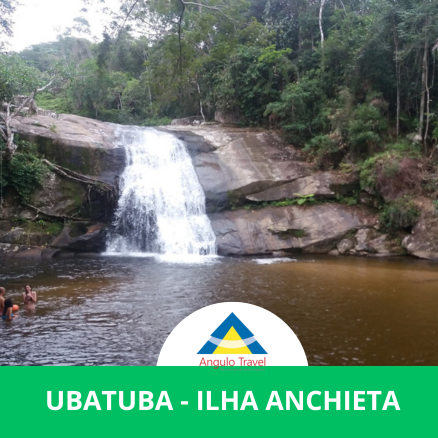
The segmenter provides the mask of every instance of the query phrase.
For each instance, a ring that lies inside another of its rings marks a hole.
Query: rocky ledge
[[[217,240],[218,250],[221,255],[289,254],[300,252],[341,255],[394,256],[408,253],[401,245],[401,240],[385,233],[379,229],[379,212],[371,206],[376,202],[371,195],[364,193],[360,198],[363,204],[355,207],[337,203],[336,199],[350,195],[360,190],[358,175],[354,173],[330,172],[315,172],[305,160],[300,151],[285,142],[277,132],[258,129],[247,129],[219,126],[179,126],[165,127],[188,144],[197,174],[206,196],[207,208]],[[317,205],[305,206],[272,207],[272,203],[310,196],[317,201]],[[196,145],[203,145],[202,150]]]
[[[410,234],[394,237],[380,230],[375,200],[372,195],[363,192],[358,196],[361,205],[353,206],[337,203],[338,198],[348,196],[359,190],[358,175],[339,172],[315,172],[299,151],[285,142],[277,132],[236,127],[174,124],[160,129],[172,133],[185,142],[190,153],[200,182],[205,192],[207,207],[217,239],[219,252],[224,255],[287,254],[299,252],[378,256],[409,254],[428,259],[438,259],[438,215],[430,200],[424,201],[422,217]],[[78,254],[96,253],[104,251],[106,231],[111,220],[105,200],[85,184],[66,179],[52,172],[47,177],[43,188],[36,188],[29,202],[30,206],[17,203],[13,193],[6,193],[4,206],[0,211],[0,255],[15,257],[69,257]],[[119,126],[77,116],[61,115],[56,119],[40,116],[18,117],[14,122],[14,130],[24,139],[32,140],[37,146],[40,153],[50,161],[87,177],[114,184],[125,168],[125,154],[117,134]],[[34,223],[37,216],[40,223],[49,217],[62,219],[59,230],[33,230],[28,227],[28,221]],[[309,195],[317,201],[315,205],[294,205],[279,207],[272,204]],[[12,218],[23,220],[25,226],[13,224]],[[67,218],[77,218],[73,223]]]
[[[223,255],[276,255],[296,253],[304,253],[341,255],[364,255],[385,256],[406,254],[399,243],[389,236],[378,231],[378,220],[376,215],[369,212],[365,207],[351,207],[334,203],[304,207],[297,206],[276,208],[266,208],[259,210],[243,210],[212,214],[212,226],[217,236],[218,252]]]

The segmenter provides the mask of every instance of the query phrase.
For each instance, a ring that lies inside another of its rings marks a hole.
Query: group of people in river
[[[0,287],[0,314],[3,321],[11,321],[18,316],[13,311],[17,312],[19,306],[13,304],[12,299],[8,298],[4,298],[6,293],[5,288]],[[27,284],[24,289],[23,297],[24,307],[25,309],[30,311],[35,309],[35,305],[37,301],[37,294],[32,289],[31,285]]]

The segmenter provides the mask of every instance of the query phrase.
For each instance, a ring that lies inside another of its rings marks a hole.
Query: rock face
[[[0,253],[2,257],[18,258],[22,257],[43,258],[80,252],[101,252],[105,250],[105,238],[107,225],[100,222],[110,222],[114,202],[92,185],[62,176],[52,171],[47,173],[40,187],[36,187],[25,205],[19,202],[13,189],[4,190],[4,202],[0,211]],[[61,115],[55,119],[51,117],[36,114],[25,117],[18,117],[13,120],[13,130],[23,139],[31,141],[35,144],[39,153],[51,162],[77,173],[116,186],[125,166],[125,151],[120,143],[117,125],[97,121],[73,115]],[[64,218],[82,218],[86,218],[89,222],[74,222],[66,225],[62,233],[58,237],[52,234],[53,224],[59,230]],[[17,217],[19,223],[25,223],[25,229],[17,225]],[[57,225],[50,222],[56,220],[61,221]],[[35,231],[38,227],[38,222],[42,231]]]
[[[200,116],[191,116],[193,117],[189,117],[180,119],[176,119],[172,120],[171,125],[174,126],[193,126],[200,125],[205,120]]]
[[[335,204],[325,204],[308,207],[301,206],[259,209],[251,204],[286,200],[312,194],[317,199],[327,199],[350,195],[359,188],[359,178],[355,173],[345,174],[338,172],[314,172],[294,147],[287,145],[276,132],[256,129],[246,129],[217,126],[172,127],[162,128],[174,133],[187,144],[192,156],[197,174],[206,196],[207,207],[217,239],[219,253],[226,255],[272,254],[280,251],[380,256],[397,255],[405,253],[399,243],[373,229],[378,223],[377,213],[370,213],[366,207],[358,208]],[[244,209],[225,211],[246,205]]]
[[[50,247],[66,251],[79,252],[88,252],[97,253],[104,252],[106,248],[106,230],[108,226],[102,223],[94,224],[76,222],[73,224],[69,224],[65,226],[62,232],[54,242],[53,241]]]
[[[270,201],[280,201],[288,199],[298,198],[298,195],[313,195],[317,198],[332,198],[337,195],[349,194],[359,187],[358,179],[353,176],[330,172],[321,172],[306,177],[300,178],[292,182],[258,193],[246,197],[248,200],[257,202]]]
[[[300,206],[260,208],[260,204],[311,195],[320,200],[349,195],[358,188],[358,178],[355,174],[347,175],[337,172],[314,172],[298,150],[286,144],[276,132],[257,129],[202,125],[192,126],[197,120],[185,120],[177,125],[159,128],[175,135],[186,143],[206,197],[207,207],[217,239],[220,255],[237,255],[274,254],[283,252],[328,253],[335,255],[358,255],[383,256],[403,254],[407,250],[411,255],[438,260],[438,215],[431,205],[411,234],[403,242],[404,249],[392,236],[378,232],[378,213],[366,207],[351,207],[335,203],[323,203],[311,206]],[[76,183],[51,172],[47,177],[42,188],[36,188],[27,206],[19,205],[14,198],[14,193],[5,193],[5,201],[0,212],[0,253],[14,257],[70,257],[77,253],[96,253],[104,251],[107,230],[109,221],[105,201],[88,189],[87,184]],[[52,162],[81,174],[115,185],[125,166],[125,152],[118,137],[118,126],[71,115],[61,115],[56,119],[40,115],[15,118],[13,128],[22,138],[31,140],[37,145],[39,152]],[[43,211],[53,217],[81,217],[87,219],[82,222],[66,223],[61,234],[31,233],[10,224],[9,219],[17,216],[32,223],[37,220],[38,211]],[[375,199],[365,196],[361,203],[373,207]]]
[[[349,233],[361,228],[375,226],[376,218],[360,208],[352,208],[337,204],[323,204],[310,207],[296,207],[267,208],[253,211],[242,210],[219,213],[211,215],[212,225],[216,234],[219,253],[223,255],[242,255],[269,254],[278,251],[313,253],[327,253],[335,249],[338,243]]]
[[[200,127],[191,127],[187,130],[192,134],[196,134],[204,138],[206,142],[212,146],[214,150],[207,152],[198,153],[193,160],[198,177],[205,192],[208,212],[217,212],[228,208],[232,205],[244,202],[245,197],[295,180],[311,174],[308,164],[300,160],[299,153],[292,146],[287,146],[277,134],[271,131],[265,131],[254,129],[226,128],[213,126],[205,127]],[[167,131],[183,133],[182,126],[175,130],[170,127]]]
[[[56,120],[47,116],[35,115],[28,117],[16,117],[11,124],[15,132],[19,134],[21,138],[32,141],[38,146],[38,151],[50,161],[88,176],[94,177],[112,184],[116,176],[120,175],[125,166],[125,151],[118,142],[117,135],[117,125],[98,121],[74,115],[60,115]]]
[[[410,254],[420,258],[432,260],[438,260],[438,212],[431,200],[427,199],[418,200],[421,208],[422,206],[423,213],[419,221],[412,231],[411,235],[405,237],[403,241],[403,246],[408,252]]]

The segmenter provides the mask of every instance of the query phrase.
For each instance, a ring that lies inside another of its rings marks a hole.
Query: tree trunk
[[[401,104],[400,89],[400,83],[401,69],[399,55],[399,42],[397,32],[397,28],[393,15],[393,31],[394,41],[395,59],[396,75],[397,97],[396,120],[396,138],[398,139],[400,131],[400,108]]]
[[[200,112],[203,118],[204,122],[205,122],[206,119],[203,110],[203,106],[201,92],[198,80],[196,78],[196,83],[198,91],[199,96]]]
[[[425,110],[426,96],[427,86],[428,58],[428,41],[427,37],[425,41],[424,50],[422,68],[422,90],[421,95],[420,110],[418,130],[418,134],[423,141],[423,130]]]
[[[325,47],[324,46],[324,34],[322,25],[323,9],[326,2],[326,0],[321,0],[320,4],[319,15],[319,24],[321,39],[321,48]]]
[[[20,114],[21,111],[34,100],[37,94],[46,90],[52,86],[53,82],[53,78],[50,82],[43,87],[35,90],[25,99],[21,103],[11,114],[11,108],[12,102],[6,102],[6,113],[0,112],[0,119],[4,121],[5,126],[4,130],[0,129],[2,136],[6,143],[5,151],[2,158],[6,161],[11,161],[13,155],[17,147],[14,143],[14,134],[11,127],[11,122],[13,118]]]
[[[2,136],[6,143],[5,150],[3,156],[3,160],[8,162],[11,161],[13,155],[17,147],[14,143],[14,134],[10,125],[12,118],[12,114],[11,116],[10,109],[11,103],[9,102],[6,106],[6,114],[1,116],[1,118],[5,124],[4,132],[2,129]]]

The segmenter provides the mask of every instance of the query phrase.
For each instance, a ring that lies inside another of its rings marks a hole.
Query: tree
[[[0,35],[3,34],[10,37],[13,34],[12,29],[12,25],[14,24],[12,20],[12,16],[14,13],[18,4],[17,0],[0,0]]]
[[[8,55],[0,53],[0,100],[1,104],[0,113],[0,119],[5,125],[0,129],[1,135],[6,144],[5,148],[4,159],[10,161],[17,147],[14,142],[14,135],[11,125],[12,120],[17,116],[26,108],[33,104],[36,95],[50,89],[57,81],[60,77],[60,72],[55,70],[49,75],[43,75],[36,69],[28,65],[16,55]],[[18,100],[18,96],[23,94],[27,95]]]
[[[5,43],[1,40],[3,36],[10,37],[13,35],[12,27],[14,23],[12,19],[14,13],[18,4],[17,0],[0,0],[0,51],[5,47]]]
[[[414,67],[416,79],[414,79],[419,85],[417,93],[420,95],[420,100],[418,114],[417,135],[419,140],[423,142],[425,150],[427,149],[427,141],[430,122],[430,113],[431,89],[434,84],[435,61],[431,64],[431,60],[435,45],[438,39],[438,5],[436,1],[428,0],[411,1],[405,0],[405,7],[399,9],[398,14],[400,18],[399,30],[399,34],[404,44],[401,53],[401,57],[406,60],[410,58],[421,59],[421,63],[413,62],[410,64]],[[426,127],[424,119],[426,115]]]

